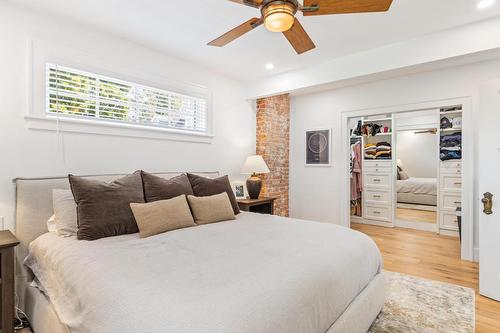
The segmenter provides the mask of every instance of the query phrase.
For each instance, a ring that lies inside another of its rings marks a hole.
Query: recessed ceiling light
[[[265,66],[265,67],[267,70],[271,70],[275,68],[274,64],[272,63],[267,63]]]
[[[478,8],[480,9],[484,9],[491,6],[495,3],[495,0],[481,0],[477,5]]]

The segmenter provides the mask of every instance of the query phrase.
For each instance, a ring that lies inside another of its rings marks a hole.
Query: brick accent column
[[[289,216],[289,140],[290,118],[290,98],[288,94],[259,99],[257,100],[256,153],[264,158],[271,172],[263,177],[263,187],[261,195],[271,197],[278,197],[275,203],[275,214],[282,216]]]

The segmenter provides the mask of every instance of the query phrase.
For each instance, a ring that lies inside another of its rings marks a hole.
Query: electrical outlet
[[[0,216],[0,220],[1,230],[5,230],[4,223],[4,217],[2,216]]]

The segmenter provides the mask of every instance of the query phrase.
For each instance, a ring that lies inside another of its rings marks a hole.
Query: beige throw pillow
[[[131,203],[130,206],[132,210],[139,229],[140,237],[144,238],[169,231],[187,227],[196,226],[193,220],[189,206],[185,195],[181,195],[174,198],[166,200],[162,200],[149,203]]]
[[[71,190],[55,189],[54,188],[53,193],[54,226],[56,234],[64,237],[73,236],[77,235],[78,228],[77,223],[77,204],[76,204]]]
[[[235,219],[234,211],[229,198],[226,192],[214,195],[202,197],[197,197],[189,195],[188,199],[194,218],[196,224],[206,224]]]

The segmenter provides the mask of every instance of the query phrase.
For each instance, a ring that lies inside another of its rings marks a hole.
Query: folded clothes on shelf
[[[379,151],[375,154],[376,158],[383,157],[391,157],[392,153],[390,150],[388,151]]]
[[[461,159],[462,157],[461,150],[453,150],[441,149],[440,154],[440,158],[442,161],[451,160]]]
[[[390,143],[386,142],[380,142],[376,144],[366,144],[365,147],[364,156],[365,154],[365,159],[391,159],[392,157],[392,148]]]
[[[461,132],[451,134],[447,135],[442,135],[440,140],[441,144],[441,147],[448,147],[461,146],[462,140],[462,136]]]
[[[451,146],[449,147],[441,147],[442,150],[453,151],[461,151],[461,147],[459,146]]]
[[[461,132],[457,132],[447,135],[442,135],[440,139],[440,157],[441,161],[450,160],[462,159],[462,136]]]

